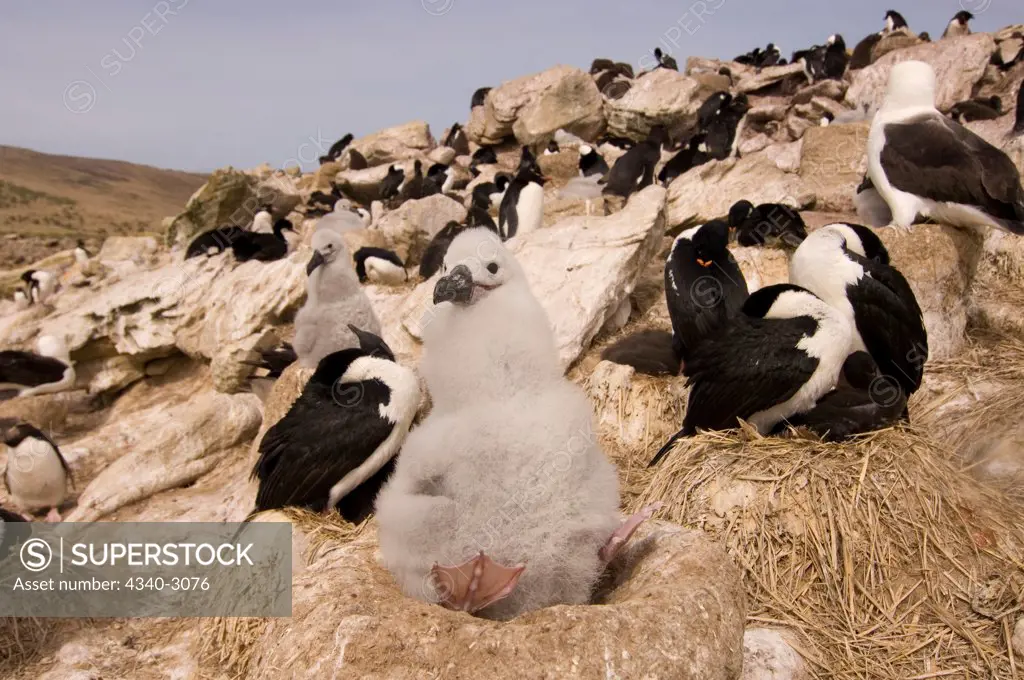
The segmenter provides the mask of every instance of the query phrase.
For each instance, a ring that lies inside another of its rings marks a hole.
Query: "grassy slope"
[[[119,161],[52,155],[15,147],[0,146],[0,235],[16,234],[18,238],[0,238],[0,256],[8,266],[20,265],[74,244],[76,238],[84,238],[88,246],[95,250],[107,235],[129,235],[158,231],[161,218],[181,212],[189,196],[206,181],[206,175],[157,168]]]

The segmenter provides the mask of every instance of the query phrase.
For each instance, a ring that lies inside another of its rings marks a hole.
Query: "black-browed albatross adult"
[[[1018,170],[1006,154],[966,128],[942,115],[934,106],[936,79],[932,66],[920,61],[906,61],[892,66],[885,101],[873,120],[868,141],[868,179],[892,212],[892,226],[907,228],[921,218],[961,227],[985,226],[1024,235],[1024,194]]]

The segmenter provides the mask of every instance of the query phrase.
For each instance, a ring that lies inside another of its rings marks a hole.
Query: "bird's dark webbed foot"
[[[526,565],[507,567],[492,560],[481,551],[478,555],[463,564],[454,566],[442,566],[435,564],[430,572],[434,588],[441,598],[439,603],[449,609],[474,613],[503,599],[513,592]]]
[[[620,527],[616,530],[600,550],[599,555],[603,562],[607,563],[611,562],[641,524],[652,517],[654,513],[664,506],[663,501],[658,501],[645,507],[624,521]]]

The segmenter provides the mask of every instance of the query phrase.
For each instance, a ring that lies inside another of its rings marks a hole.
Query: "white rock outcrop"
[[[509,241],[507,245],[524,269],[532,291],[544,307],[553,328],[562,364],[567,368],[579,357],[633,289],[643,268],[656,251],[664,229],[663,209],[665,189],[652,185],[633,196],[622,211],[607,217],[572,217]],[[403,327],[417,339],[424,323],[429,323],[435,278],[419,285],[409,296],[404,305]]]
[[[560,128],[587,139],[595,139],[604,128],[601,95],[592,78],[576,67],[557,66],[542,72],[505,82],[488,92],[483,106],[474,108],[465,130],[470,140],[482,145],[496,145],[514,135],[520,144],[532,144],[553,133]]]
[[[237,264],[230,254],[180,260],[181,253],[165,256],[163,265],[155,269],[138,269],[101,288],[71,288],[54,297],[54,310],[36,324],[19,323],[7,327],[0,341],[2,345],[26,346],[36,334],[64,335],[72,356],[92,344],[110,344],[118,354],[145,359],[181,352],[191,357],[211,360],[215,388],[225,392],[236,391],[251,369],[239,363],[266,335],[296,312],[305,294],[305,265],[311,253],[303,248],[284,259],[269,263],[253,262]]]
[[[211,470],[220,459],[217,454],[247,441],[257,434],[262,418],[258,398],[251,394],[229,395],[208,392],[169,409],[159,405],[124,418],[65,448],[64,452],[73,468],[81,464],[96,468],[105,460],[110,461],[82,492],[75,508],[66,519],[71,522],[88,522],[95,521],[133,502],[145,499],[161,491],[190,483]]]
[[[867,104],[874,110],[883,102],[890,70],[895,63],[911,60],[925,61],[932,66],[936,74],[936,107],[944,111],[957,102],[971,98],[973,87],[982,77],[997,44],[989,34],[977,33],[971,35],[920,44],[891,52],[866,68],[853,72],[851,84],[846,94],[846,102],[855,108]]]
[[[766,154],[759,153],[748,157],[709,162],[685,173],[674,180],[668,187],[667,221],[670,226],[699,224],[727,215],[729,208],[737,201],[745,199],[756,205],[760,203],[783,203],[799,208],[807,208],[815,198],[796,174],[783,172]]]

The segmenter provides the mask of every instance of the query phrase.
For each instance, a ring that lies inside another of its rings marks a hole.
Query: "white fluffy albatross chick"
[[[421,361],[420,370],[429,386],[434,409],[446,409],[485,399],[500,399],[512,393],[561,379],[563,372],[548,317],[532,293],[521,266],[503,245],[498,235],[485,228],[472,228],[464,231],[453,239],[445,255],[439,280],[434,289],[434,307],[427,310],[421,322],[425,347],[436,347],[437,351],[427,351]]]
[[[340,234],[330,228],[318,228],[312,238],[313,254],[307,266],[307,300],[296,316],[295,322],[296,334],[292,344],[301,365],[310,368],[316,367],[323,358],[330,354],[341,350],[360,346],[359,339],[348,326],[352,325],[379,336],[381,332],[380,322],[359,282],[353,267],[352,259]]]
[[[435,286],[436,316],[425,323],[422,371],[435,404],[429,416],[406,439],[394,473],[376,501],[383,561],[407,596],[501,621],[549,605],[587,603],[606,565],[639,524],[658,508],[653,505],[622,523],[618,512],[619,500],[616,471],[597,443],[590,402],[580,388],[563,378],[551,329],[517,262],[489,229],[469,229],[455,238],[445,258],[446,273]]]
[[[906,61],[892,66],[884,104],[873,119],[868,140],[868,179],[892,212],[892,226],[907,228],[919,219],[928,219],[958,227],[992,227],[1024,235],[1024,194],[1018,170],[1007,155],[961,125],[943,116],[934,106],[936,77],[931,65],[918,61]]]

